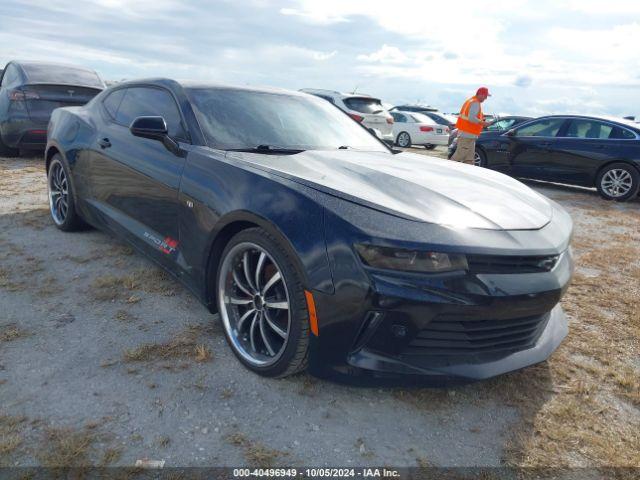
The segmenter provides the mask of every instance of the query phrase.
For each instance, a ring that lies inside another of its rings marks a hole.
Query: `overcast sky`
[[[390,103],[423,101],[439,107],[444,111],[457,111],[462,101],[482,85],[488,86],[494,95],[485,105],[485,112],[534,114],[557,113],[606,113],[616,115],[640,114],[640,0],[501,1],[345,0],[200,0],[3,0],[0,12],[0,64],[12,59],[36,59],[75,63],[92,67],[106,79],[163,76],[290,88],[314,87],[370,93]]]

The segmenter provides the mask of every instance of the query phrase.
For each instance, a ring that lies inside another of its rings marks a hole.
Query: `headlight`
[[[425,251],[391,248],[361,244],[357,244],[355,247],[363,262],[367,265],[376,268],[406,271],[435,273],[469,269],[465,255]]]

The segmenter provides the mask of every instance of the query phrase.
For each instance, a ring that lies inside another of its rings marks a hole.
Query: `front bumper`
[[[571,280],[574,266],[569,242],[572,229],[571,217],[555,205],[553,220],[541,230],[500,231],[466,229],[458,230],[429,225],[409,224],[401,220],[386,219],[385,231],[398,232],[402,242],[437,238],[452,250],[467,254],[469,270],[439,274],[426,274],[379,270],[363,266],[351,247],[342,243],[335,233],[352,226],[329,215],[326,227],[335,237],[327,246],[333,272],[334,294],[314,292],[320,328],[320,336],[312,338],[309,371],[316,376],[349,383],[446,385],[481,380],[543,361],[556,349],[567,333],[567,322],[559,303]],[[350,224],[368,220],[367,229],[371,231],[383,222],[382,217],[367,218],[356,209],[349,219]],[[547,258],[554,257],[554,264],[534,265],[526,264],[527,259]],[[363,236],[348,243],[383,243]],[[434,245],[434,252],[443,248]]]
[[[353,383],[407,382],[436,386],[466,383],[485,379],[544,361],[556,349],[567,334],[567,320],[559,302],[569,283],[573,270],[572,253],[568,249],[560,257],[555,267],[549,272],[511,274],[465,274],[449,276],[425,276],[388,273],[372,273],[372,293],[359,310],[358,328],[348,333],[338,324],[321,332],[321,336],[352,336],[342,357],[325,355],[324,361],[311,367],[312,373],[321,377]]]
[[[412,360],[406,357],[395,357],[364,348],[348,356],[348,364],[355,368],[360,369],[363,376],[369,374],[373,377],[377,376],[402,375],[419,376],[432,384],[461,384],[485,379],[529,366],[546,360],[556,349],[568,333],[568,325],[566,317],[560,305],[557,305],[547,316],[545,328],[541,332],[537,340],[531,347],[524,350],[517,350],[478,362],[472,357],[462,361],[449,360],[445,363],[430,365],[428,356]]]

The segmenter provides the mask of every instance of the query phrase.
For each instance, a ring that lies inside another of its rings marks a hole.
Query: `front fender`
[[[183,174],[180,192],[180,239],[184,262],[182,266],[190,281],[200,286],[205,303],[211,304],[211,272],[215,272],[218,259],[228,239],[240,229],[253,226],[260,226],[281,240],[282,244],[291,254],[305,284],[305,288],[332,294],[334,289],[324,235],[324,210],[317,197],[322,194],[310,188],[271,174],[262,170],[236,164],[226,159],[224,153],[207,149],[206,154],[198,147],[189,149]]]

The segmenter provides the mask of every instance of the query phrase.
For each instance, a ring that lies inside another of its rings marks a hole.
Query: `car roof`
[[[422,104],[404,104],[400,105],[396,105],[394,108],[398,110],[408,107],[413,108],[419,108],[431,111],[431,112],[436,113],[436,112],[440,113],[438,108],[434,107],[430,105]]]
[[[375,100],[381,102],[379,98],[373,96],[365,93],[346,93],[332,90],[324,89],[304,88],[299,90],[301,92],[317,95],[322,95],[334,97],[339,97],[343,99],[350,98],[362,98]]]
[[[227,89],[267,93],[282,94],[297,96],[305,96],[305,93],[294,90],[265,86],[260,86],[238,85],[214,82],[187,80],[177,80],[161,77],[154,77],[150,78],[146,78],[127,80],[113,85],[112,89],[138,85],[152,85],[170,88],[180,87],[184,89]]]
[[[96,72],[92,69],[84,66],[73,64],[57,62],[34,61],[28,60],[29,61],[17,60],[13,60],[9,62],[16,65],[20,67],[38,66],[39,67],[57,67],[68,68],[90,72]]]
[[[593,114],[591,115],[577,115],[575,114],[561,115],[549,115],[537,118],[537,119],[546,118],[573,118],[577,119],[598,120],[615,123],[638,130],[640,130],[640,126],[636,122],[619,117],[608,115]]]

